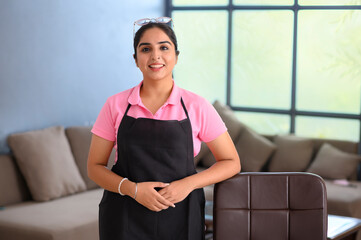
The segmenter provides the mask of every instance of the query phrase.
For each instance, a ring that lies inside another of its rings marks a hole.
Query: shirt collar
[[[140,91],[140,89],[143,83],[143,80],[141,83],[134,87],[128,99],[128,101],[131,105],[144,105],[142,104],[141,104]],[[180,93],[180,88],[176,85],[174,81],[173,82],[173,86],[172,91],[169,97],[165,103],[164,105],[171,104],[171,105],[175,105],[179,103],[180,101],[181,96]]]

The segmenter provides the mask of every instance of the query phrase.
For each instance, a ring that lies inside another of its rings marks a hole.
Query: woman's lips
[[[153,71],[158,71],[162,69],[165,65],[163,64],[153,64],[149,65],[149,68]]]

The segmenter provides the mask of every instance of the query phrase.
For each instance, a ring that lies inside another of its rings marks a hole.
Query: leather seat
[[[240,173],[229,179],[215,185],[213,217],[214,240],[327,240],[327,201],[325,184],[322,178],[317,175],[308,173],[270,173]]]

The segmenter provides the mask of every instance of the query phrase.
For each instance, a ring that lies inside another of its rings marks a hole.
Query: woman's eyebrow
[[[168,41],[160,41],[162,42],[158,42],[158,44],[168,43],[170,45],[172,44]]]
[[[138,47],[138,48],[144,45],[152,45],[149,43],[140,43]]]
[[[144,42],[145,43],[140,43],[138,47],[138,48],[144,45],[152,45],[150,43]],[[162,42],[158,42],[158,44],[162,44],[167,43],[170,45],[172,44],[168,41],[160,41]]]

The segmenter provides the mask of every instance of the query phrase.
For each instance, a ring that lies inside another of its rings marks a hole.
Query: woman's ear
[[[135,61],[136,66],[139,68],[135,54],[133,54],[133,57]]]
[[[177,63],[179,54],[181,53],[177,50],[176,53],[176,65]]]

